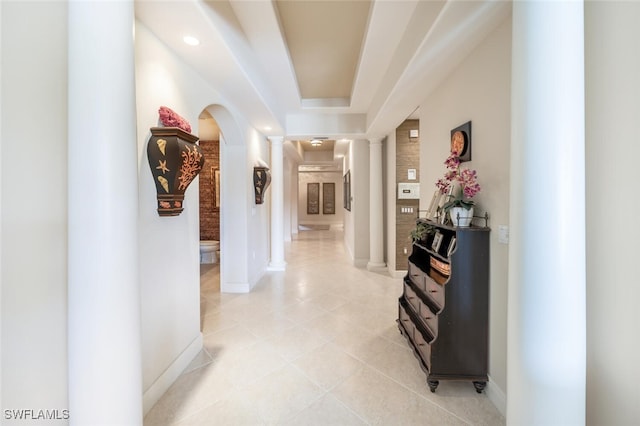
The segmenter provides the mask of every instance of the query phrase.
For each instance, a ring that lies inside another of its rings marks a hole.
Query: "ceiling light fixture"
[[[314,139],[310,142],[313,147],[317,147],[322,145],[322,141],[318,139]]]
[[[183,37],[183,41],[187,44],[191,46],[198,46],[200,43],[200,41],[196,38],[192,36],[188,36],[188,35]]]

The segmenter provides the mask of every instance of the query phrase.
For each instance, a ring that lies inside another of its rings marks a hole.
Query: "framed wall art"
[[[323,185],[323,214],[335,214],[335,185],[333,182],[329,183],[324,182]]]
[[[319,197],[320,183],[307,183],[307,214],[319,214]]]

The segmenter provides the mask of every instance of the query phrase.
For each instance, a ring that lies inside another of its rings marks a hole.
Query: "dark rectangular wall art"
[[[323,214],[335,214],[335,183],[323,183]]]
[[[344,176],[343,187],[343,204],[345,209],[349,211],[351,210],[351,194],[350,175],[350,171],[349,169]]]
[[[307,214],[319,214],[319,191],[320,183],[307,183]]]

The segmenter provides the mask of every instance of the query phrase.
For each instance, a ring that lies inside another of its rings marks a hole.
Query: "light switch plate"
[[[499,225],[498,229],[498,233],[499,243],[506,244],[510,243],[509,242],[509,227],[506,225]]]

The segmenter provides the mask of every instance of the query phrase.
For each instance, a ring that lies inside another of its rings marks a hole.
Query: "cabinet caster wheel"
[[[475,388],[477,393],[482,393],[486,386],[486,382],[482,381],[474,381],[473,384]]]
[[[439,381],[437,380],[427,380],[427,382],[431,392],[434,393],[439,384]]]

